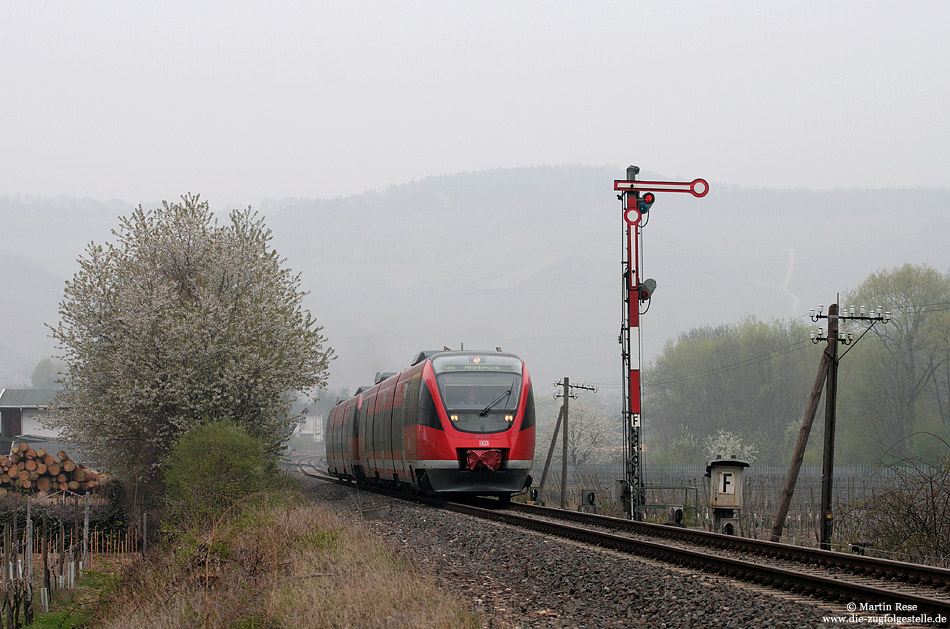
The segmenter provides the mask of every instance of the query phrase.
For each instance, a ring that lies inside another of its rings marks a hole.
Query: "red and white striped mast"
[[[623,262],[624,294],[623,321],[620,338],[624,372],[624,414],[625,490],[624,503],[628,517],[639,521],[642,517],[641,508],[644,503],[644,492],[642,454],[641,398],[641,362],[640,303],[649,302],[657,283],[651,279],[641,281],[641,229],[658,192],[687,192],[698,198],[706,195],[709,190],[708,183],[701,178],[688,182],[636,181],[640,169],[636,166],[628,166],[626,180],[614,180],[614,189],[622,203],[625,228],[625,248]]]

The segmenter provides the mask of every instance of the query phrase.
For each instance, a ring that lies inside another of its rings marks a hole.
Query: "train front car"
[[[535,410],[531,380],[522,360],[513,354],[485,352],[452,351],[437,353],[429,357],[423,370],[423,386],[430,395],[422,395],[415,456],[416,477],[423,489],[436,493],[458,492],[497,496],[505,500],[530,484],[529,475],[535,444]]]

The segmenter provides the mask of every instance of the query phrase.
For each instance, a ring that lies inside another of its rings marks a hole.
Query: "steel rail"
[[[666,545],[662,543],[631,538],[523,516],[508,512],[455,503],[440,503],[443,508],[549,534],[632,554],[645,556],[709,572],[715,572],[746,580],[834,601],[890,605],[892,609],[914,609],[914,615],[926,614],[950,617],[950,601],[888,590],[884,588],[799,572],[787,569]]]
[[[899,580],[914,585],[918,584],[939,587],[950,587],[950,570],[936,567],[791,545],[690,529],[675,526],[640,522],[607,516],[518,503],[512,503],[512,508],[523,512],[597,526],[701,545],[788,560],[806,564],[816,564],[856,574]]]

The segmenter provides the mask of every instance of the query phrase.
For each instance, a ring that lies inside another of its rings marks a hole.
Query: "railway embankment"
[[[152,522],[160,521],[161,532],[147,545],[132,545],[106,563],[99,558],[96,572],[81,568],[77,588],[56,592],[49,614],[37,615],[38,626],[127,628],[262,627],[322,628],[327,627],[477,627],[479,622],[461,596],[439,587],[436,578],[416,563],[399,547],[346,514],[317,503],[299,481],[277,473],[257,441],[228,424],[212,424],[183,437],[169,459],[164,476],[163,511]],[[14,620],[2,626],[23,626]]]
[[[167,544],[124,566],[111,584],[102,590],[95,624],[107,627],[400,627],[477,627],[477,621],[458,597],[439,588],[434,577],[413,565],[399,548],[374,534],[370,528],[346,520],[344,514],[335,513],[302,497],[297,490],[265,493],[250,501],[238,517],[223,518],[211,529],[177,532],[174,544]]]
[[[398,547],[405,562],[433,575],[438,588],[461,596],[482,627],[753,627],[825,627],[825,617],[840,615],[844,607],[810,602],[803,597],[780,593],[713,574],[687,570],[464,515],[327,483],[314,482],[308,491],[313,500],[347,521],[357,523]]]
[[[257,494],[238,509],[202,526],[166,532],[164,541],[143,553],[133,553],[93,572],[85,571],[67,599],[59,596],[49,614],[37,615],[38,626],[127,628],[262,627],[323,628],[336,627],[404,627],[426,629],[433,627],[479,627],[480,621],[459,594],[441,589],[435,576],[410,561],[400,546],[378,536],[373,530],[302,495],[299,487],[292,486]]]

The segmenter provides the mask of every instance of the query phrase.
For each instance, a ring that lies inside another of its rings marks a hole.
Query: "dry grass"
[[[359,525],[348,524],[312,505],[288,497],[272,498],[216,527],[215,534],[191,532],[177,538],[177,548],[164,550],[126,569],[98,612],[98,619],[105,627],[238,627],[242,628],[301,627],[473,627],[479,624],[459,599],[439,590],[432,576],[416,571],[394,548],[381,541]]]

